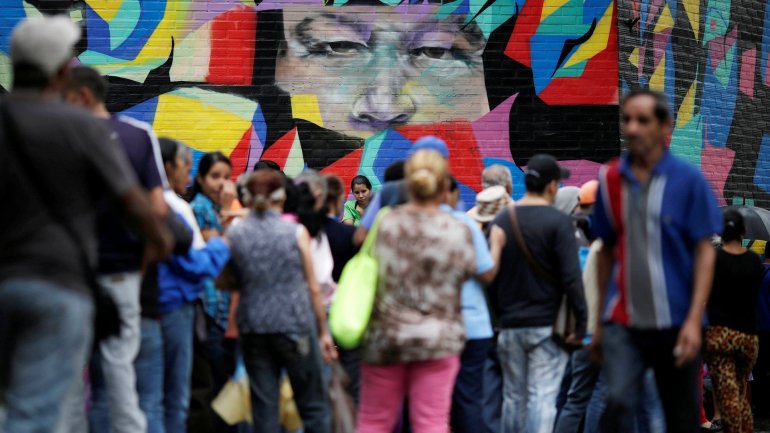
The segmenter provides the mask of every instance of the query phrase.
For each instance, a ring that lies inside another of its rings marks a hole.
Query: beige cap
[[[469,215],[475,220],[482,223],[492,221],[496,215],[506,207],[512,200],[504,186],[492,186],[478,193],[476,197],[476,207],[469,212]]]
[[[79,26],[73,23],[69,17],[62,15],[50,16],[31,17],[24,20],[15,27],[11,35],[10,57],[13,64],[26,63],[39,67],[48,77],[52,77],[61,67],[72,59],[74,54],[73,49],[80,38],[81,30]]]

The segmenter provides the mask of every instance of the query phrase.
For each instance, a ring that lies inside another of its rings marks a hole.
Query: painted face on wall
[[[486,41],[481,30],[475,22],[465,24],[465,16],[452,15],[443,20],[435,17],[436,8],[421,6],[424,13],[400,13],[394,8],[382,6],[364,7],[351,6],[342,8],[319,7],[311,9],[284,8],[285,45],[279,54],[276,69],[276,84],[292,95],[316,95],[324,127],[344,134],[366,138],[383,129],[411,124],[425,124],[450,120],[475,120],[489,111],[484,79],[482,56]]]

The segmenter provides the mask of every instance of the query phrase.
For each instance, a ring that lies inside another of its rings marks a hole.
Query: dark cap
[[[554,180],[561,180],[569,178],[570,174],[569,170],[559,165],[555,157],[548,154],[536,154],[530,159],[525,172],[525,176],[530,176],[546,182],[550,182]]]

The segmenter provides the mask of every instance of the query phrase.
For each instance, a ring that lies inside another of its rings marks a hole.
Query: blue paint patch
[[[145,122],[151,125],[153,124],[158,102],[158,96],[148,100],[120,112],[120,114]]]
[[[770,83],[770,77],[767,76],[770,71],[770,0],[768,0],[765,7],[764,26],[763,24],[764,31],[762,41],[762,50],[760,68],[761,66],[761,75],[764,83]]]
[[[392,164],[396,162],[406,160],[409,149],[411,149],[413,143],[395,130],[389,129],[384,137],[374,161],[373,170],[378,179],[384,179],[384,174],[387,168]]]
[[[258,106],[256,110],[252,119],[252,123],[253,129],[262,144],[266,143],[267,126],[265,121],[264,116],[261,110],[261,106]]]
[[[13,28],[22,20],[27,17],[25,12],[22,0],[0,0],[0,10],[3,10],[0,14],[0,50],[5,53],[9,53],[10,38]]]
[[[207,153],[202,151],[190,148],[192,156],[192,166],[190,175],[194,183],[194,180],[197,175],[199,165],[201,158]]]
[[[754,177],[754,184],[759,188],[768,192],[770,192],[770,134],[765,134],[763,137],[759,152],[757,159]]]
[[[96,14],[91,8],[87,6],[87,22],[88,50],[108,55],[123,60],[133,60],[145,46],[150,37],[154,32],[165,14],[166,4],[165,0],[139,0],[140,13],[136,23],[119,23],[123,26],[133,25],[133,29],[130,34],[115,50],[110,47],[110,34],[109,25]]]
[[[720,148],[725,147],[732,122],[737,98],[738,82],[737,66],[738,66],[737,56],[733,55],[730,67],[730,76],[727,86],[723,86],[710,66],[706,67],[701,103],[701,114],[704,127],[704,134],[709,144]],[[710,65],[710,54],[707,54],[705,64]],[[730,50],[737,51],[737,42]],[[724,61],[730,57],[728,53]]]

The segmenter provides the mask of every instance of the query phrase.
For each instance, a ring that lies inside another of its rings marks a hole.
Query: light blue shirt
[[[493,330],[484,289],[478,279],[472,278],[463,283],[461,294],[461,310],[467,336],[469,340],[489,338],[493,338]],[[491,256],[486,238],[476,222],[463,212],[455,210],[447,205],[442,205],[441,209],[466,225],[471,230],[476,260],[476,274],[482,274],[494,268],[494,262]]]

